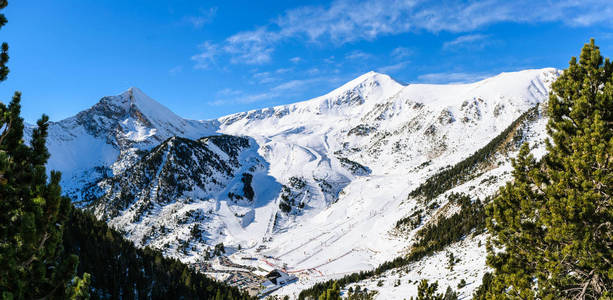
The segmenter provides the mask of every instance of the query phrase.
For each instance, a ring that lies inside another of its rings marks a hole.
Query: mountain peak
[[[125,117],[138,115],[141,118],[146,119],[155,123],[170,123],[181,122],[184,120],[163,105],[150,97],[137,87],[131,87],[117,95],[104,97],[89,110],[103,112],[105,116],[115,119],[120,120]],[[113,112],[108,115],[107,111]]]
[[[402,88],[403,86],[388,75],[373,71],[369,71],[348,82],[326,95],[327,96],[338,96],[346,93],[350,91],[367,97],[373,94],[386,98],[394,94]]]
[[[130,106],[134,105],[140,110],[144,110],[143,113],[151,112],[162,113],[165,115],[169,114],[174,115],[170,110],[163,105],[158,102],[150,97],[137,87],[131,87],[116,97],[125,98]]]
[[[365,73],[347,83],[359,83],[367,81],[385,82],[390,81],[395,82],[395,80],[391,78],[391,76],[371,70],[371,71]]]
[[[147,95],[141,90],[135,87],[131,87],[118,95],[104,97],[91,108],[81,112],[75,117],[77,123],[85,127],[86,131],[95,136],[108,138],[120,133],[119,140],[128,140],[134,142],[145,142],[148,147],[175,135],[193,138],[197,138],[214,132],[214,126],[209,122],[202,122],[185,120],[174,113],[166,107]],[[65,122],[72,122],[68,118]]]

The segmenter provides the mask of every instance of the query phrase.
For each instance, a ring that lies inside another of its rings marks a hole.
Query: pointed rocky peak
[[[118,96],[122,98],[127,98],[129,104],[132,111],[136,110],[149,119],[160,121],[177,121],[182,119],[175,114],[169,109],[147,95],[141,90],[135,87],[131,87],[127,90]]]
[[[182,119],[160,103],[154,100],[137,88],[132,87],[120,94],[113,96],[105,96],[97,103],[89,109],[78,114],[81,115],[94,115],[118,121],[131,117],[142,119],[149,127],[151,121],[178,121]]]
[[[196,138],[202,136],[201,133],[210,131],[206,125],[193,121],[188,121],[183,119],[158,102],[153,99],[137,88],[132,87],[120,94],[101,98],[99,102],[87,110],[80,112],[76,117],[77,124],[82,125],[91,135],[108,138],[117,134],[117,139],[136,142],[144,142],[153,138],[152,142],[156,143],[175,135]]]

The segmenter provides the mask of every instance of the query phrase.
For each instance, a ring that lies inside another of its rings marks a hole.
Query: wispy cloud
[[[576,1],[572,0],[548,1],[517,0],[513,1],[499,0],[468,1],[382,0],[376,1],[354,0],[337,0],[326,6],[304,6],[288,10],[268,24],[264,24],[254,30],[239,32],[218,43],[218,47],[236,64],[262,64],[271,61],[272,55],[279,43],[291,39],[320,43],[328,42],[335,45],[364,40],[371,41],[379,37],[415,31],[467,33],[488,25],[503,22],[526,23],[561,22],[569,26],[587,26],[595,24],[613,25],[613,0],[594,0]]]
[[[448,72],[450,73],[435,73],[425,74],[418,77],[416,81],[423,83],[470,83],[478,81],[486,78],[491,76],[491,74],[479,73]]]
[[[203,27],[204,25],[209,23],[212,22],[215,17],[217,13],[218,8],[216,7],[212,7],[212,8],[200,10],[200,14],[196,16],[188,16],[184,18],[185,21],[193,26],[193,27],[198,29]]]
[[[207,69],[210,65],[215,63],[215,59],[219,52],[219,46],[208,41],[200,45],[199,48],[201,49],[200,53],[193,56],[190,58],[196,63],[194,67],[197,69]]]
[[[299,63],[302,59],[299,57],[294,57],[290,59],[291,62],[297,64],[295,63]]]
[[[271,73],[266,71],[267,72],[262,72],[254,73],[252,76],[252,77],[257,83],[261,84],[265,84],[274,82],[279,80],[279,78],[278,78]]]
[[[405,61],[394,64],[376,68],[377,71],[383,73],[390,73],[398,71],[403,69],[407,66],[409,62],[408,61]]]
[[[292,80],[279,85],[272,88],[272,91],[296,91],[296,90],[304,88],[309,85],[323,80],[323,78],[312,78],[310,79]]]
[[[233,104],[248,104],[266,101],[271,101],[285,97],[292,97],[300,94],[299,92],[311,87],[322,82],[329,82],[338,83],[338,78],[334,77],[315,77],[311,78],[290,80],[280,83],[272,87],[265,91],[250,94],[242,91],[230,89],[225,89],[221,90],[216,93],[218,99],[209,102],[208,104],[214,106]]]
[[[368,59],[372,57],[371,55],[360,50],[355,50],[345,55],[345,58],[349,60],[364,60]]]
[[[176,66],[170,69],[169,72],[170,75],[175,75],[182,72],[183,68],[183,66],[179,65],[180,66]]]
[[[443,49],[447,50],[451,49],[462,48],[469,48],[482,49],[487,45],[491,43],[490,36],[482,34],[471,34],[465,35],[460,36],[453,40],[443,43]]]
[[[280,68],[273,71],[266,71],[253,73],[251,76],[254,81],[260,84],[264,84],[276,82],[280,81],[281,79],[280,75],[290,72],[294,69],[291,68]]]
[[[227,53],[231,55],[231,63],[253,64],[260,64],[268,62],[271,60],[271,55],[274,49],[274,45],[281,37],[277,32],[268,31],[263,27],[254,31],[244,32],[236,34],[226,39],[222,49]]]
[[[412,54],[412,50],[408,48],[404,47],[397,47],[391,52],[391,56],[397,59],[402,59],[407,57],[411,55]]]
[[[278,93],[274,92],[264,92],[251,94],[247,94],[242,91],[233,90],[229,91],[228,90],[229,94],[224,94],[222,89],[218,94],[219,98],[215,100],[207,102],[210,106],[219,106],[233,104],[247,104],[254,103],[266,100],[270,100],[278,97]]]
[[[242,91],[229,88],[225,88],[221,90],[219,90],[216,94],[219,96],[225,96],[223,97],[232,96],[237,96],[243,93],[242,92]]]
[[[278,93],[268,92],[263,92],[265,93],[260,93],[248,95],[245,95],[241,97],[235,99],[234,103],[248,104],[262,101],[266,100],[270,100],[275,98],[278,97]]]
[[[292,68],[278,68],[280,69],[276,69],[275,72],[277,74],[282,74],[290,72],[294,69]]]

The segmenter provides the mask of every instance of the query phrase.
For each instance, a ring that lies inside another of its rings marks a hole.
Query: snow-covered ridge
[[[47,145],[52,155],[48,163],[48,168],[61,171],[63,175],[62,186],[75,199],[80,200],[82,188],[92,184],[102,178],[121,171],[134,160],[134,151],[148,149],[173,136],[179,136],[195,139],[207,135],[216,134],[215,122],[186,120],[178,116],[136,88],[131,88],[119,95],[103,97],[98,103],[72,117],[50,124]]]
[[[222,127],[227,127],[232,125],[239,120],[260,120],[272,117],[281,119],[289,115],[299,114],[305,116],[336,115],[349,117],[361,112],[366,108],[372,106],[377,101],[390,97],[399,91],[403,86],[387,75],[378,73],[372,71],[362,75],[355,79],[350,81],[338,88],[322,96],[309,100],[292,104],[267,108],[234,114],[219,118]],[[299,120],[291,119],[292,122],[298,121],[307,122],[317,122],[316,118],[304,119]],[[244,122],[239,125],[247,125],[249,122]]]
[[[233,252],[241,245],[241,255],[255,255],[255,248],[266,246],[265,254],[279,259],[274,262],[294,270],[318,270],[301,276],[301,286],[355,271],[369,269],[398,255],[408,246],[407,239],[389,235],[397,220],[407,215],[417,204],[406,200],[408,193],[440,169],[457,163],[488,143],[523,113],[547,99],[551,84],[559,74],[559,70],[548,68],[501,74],[475,83],[444,85],[416,84],[402,85],[383,73],[369,72],[320,97],[297,103],[233,114],[216,120],[196,121],[181,118],[136,88],[131,88],[120,95],[105,97],[91,108],[65,120],[51,124],[48,146],[52,155],[48,167],[64,172],[63,187],[76,200],[124,231],[137,245],[157,247],[169,255],[193,263],[202,259],[202,251],[222,241]],[[250,192],[248,186],[253,190],[252,200],[246,200]]]

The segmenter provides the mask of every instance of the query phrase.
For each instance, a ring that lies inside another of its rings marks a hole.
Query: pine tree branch
[[[583,286],[581,292],[575,299],[584,299],[584,296],[586,292],[590,282],[591,282],[591,279],[589,280],[583,284]],[[593,271],[592,272],[593,274]]]
[[[22,264],[22,267],[25,268],[31,264],[36,258],[37,257],[36,254],[41,250],[49,236],[48,233],[49,232],[45,232],[41,241],[41,242],[34,253],[27,261]]]

